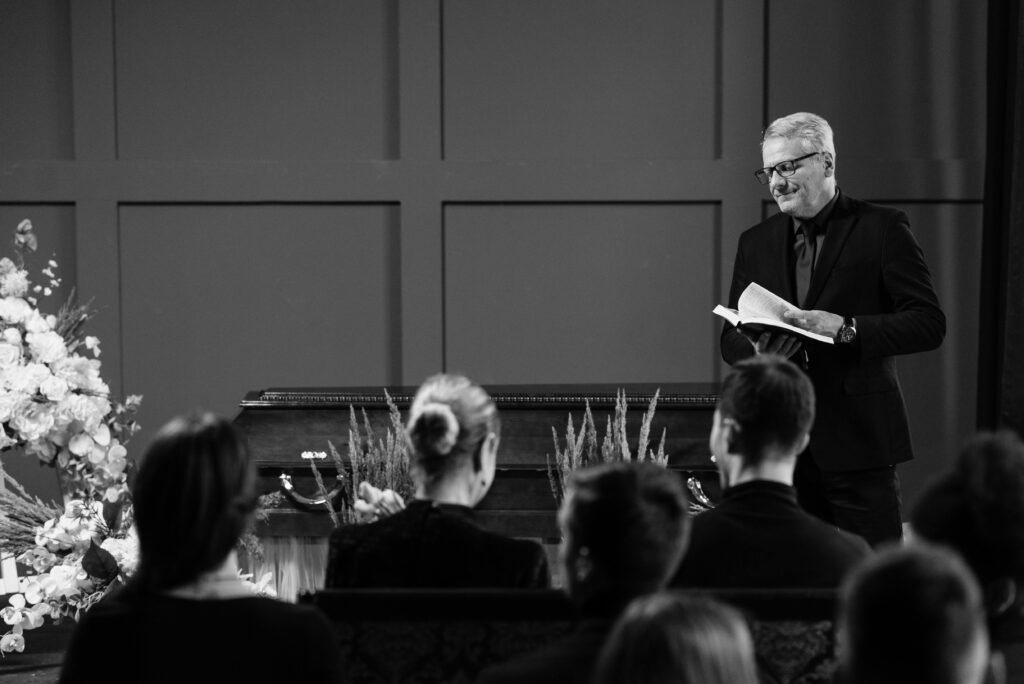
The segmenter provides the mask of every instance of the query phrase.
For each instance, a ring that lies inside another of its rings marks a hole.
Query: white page
[[[738,303],[738,310],[741,317],[746,318],[752,317],[767,318],[785,322],[784,313],[796,309],[793,305],[756,283],[751,282],[740,296]]]

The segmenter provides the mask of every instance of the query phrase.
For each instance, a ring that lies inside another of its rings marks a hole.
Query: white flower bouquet
[[[14,241],[15,260],[0,257],[0,451],[18,450],[56,468],[67,503],[62,511],[28,495],[8,473],[2,475],[9,488],[0,494],[0,542],[4,555],[13,554],[32,574],[21,579],[19,590],[0,613],[9,630],[0,639],[0,654],[24,649],[23,631],[41,626],[43,617],[77,616],[101,598],[118,578],[123,579],[133,572],[138,548],[132,530],[127,478],[131,465],[124,443],[139,429],[133,418],[142,397],[132,395],[123,403],[111,402],[109,388],[101,379],[99,340],[82,332],[93,311],[74,302],[74,293],[55,313],[45,314],[40,304],[62,284],[53,259],[41,270],[46,284],[33,284],[25,266],[25,254],[37,250],[38,242],[28,219],[18,225]]]
[[[100,340],[84,334],[84,326],[95,312],[74,302],[74,292],[55,314],[43,314],[39,299],[50,297],[61,284],[53,259],[41,271],[47,283],[33,285],[25,266],[25,252],[34,252],[39,244],[28,219],[17,226],[14,243],[16,260],[0,257],[0,452],[18,448],[56,469],[66,502],[62,510],[31,495],[0,467],[0,478],[9,488],[0,492],[0,554],[13,555],[29,572],[19,580],[19,592],[11,596],[0,617],[9,629],[0,638],[0,655],[25,649],[24,632],[41,626],[45,619],[75,619],[135,573],[139,555],[128,482],[133,463],[124,445],[139,428],[134,418],[142,397],[131,395],[122,403],[112,401],[100,374]],[[270,572],[254,583],[250,574],[238,574],[255,595],[275,596]]]

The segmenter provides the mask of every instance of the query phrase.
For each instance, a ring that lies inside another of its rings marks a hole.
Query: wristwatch
[[[835,337],[835,343],[840,344],[847,345],[851,344],[855,341],[857,336],[856,323],[854,318],[847,316],[837,333]]]

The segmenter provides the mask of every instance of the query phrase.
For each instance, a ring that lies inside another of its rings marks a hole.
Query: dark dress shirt
[[[671,584],[676,587],[739,588],[838,588],[847,572],[871,552],[862,538],[840,530],[803,511],[798,505],[795,488],[778,482],[757,480],[727,488],[716,508],[696,516],[693,523],[690,544],[679,570]]]
[[[473,519],[473,510],[468,507],[416,499],[400,512],[369,524],[341,526],[332,532],[329,542],[326,588],[404,587],[409,588],[547,588],[550,582],[546,556],[542,547],[533,541],[513,539],[483,529]]]
[[[123,591],[104,599],[83,616],[70,641],[59,680],[61,684],[94,683],[169,683],[236,682],[278,684],[282,682],[339,682],[342,672],[336,636],[330,622],[315,608],[255,596],[215,600],[196,600]]]

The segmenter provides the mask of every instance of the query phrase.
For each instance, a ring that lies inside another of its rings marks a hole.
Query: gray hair
[[[809,143],[814,151],[827,152],[835,159],[835,152],[832,128],[824,118],[815,114],[806,112],[798,112],[777,119],[770,124],[762,136],[762,143],[769,138],[776,137],[787,139],[801,139]]]

